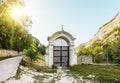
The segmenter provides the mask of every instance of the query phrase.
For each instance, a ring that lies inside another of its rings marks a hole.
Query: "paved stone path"
[[[22,58],[22,56],[18,56],[18,57],[11,58],[4,60],[0,61],[0,82],[1,82],[9,78],[14,76],[15,75],[20,62]]]

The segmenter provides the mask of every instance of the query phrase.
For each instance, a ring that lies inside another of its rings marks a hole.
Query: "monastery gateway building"
[[[64,66],[73,65],[77,64],[77,56],[75,55],[74,48],[74,42],[75,38],[69,33],[65,31],[62,29],[61,31],[55,32],[52,36],[48,37],[48,45],[46,51],[46,57],[45,55],[46,61],[46,66],[52,67],[53,66],[58,66],[56,67],[60,66]]]

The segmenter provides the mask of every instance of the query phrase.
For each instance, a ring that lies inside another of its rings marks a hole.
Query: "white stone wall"
[[[93,64],[92,57],[92,55],[85,55],[81,56],[77,56],[77,64]]]
[[[73,45],[69,47],[69,63],[71,66],[77,64],[77,56],[75,54],[74,49],[74,45]]]
[[[11,50],[0,49],[0,57],[4,57],[11,56],[17,56],[21,54],[17,51]]]

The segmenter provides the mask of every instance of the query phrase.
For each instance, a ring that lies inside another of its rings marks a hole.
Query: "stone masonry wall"
[[[11,56],[17,56],[21,54],[17,51],[11,50],[0,49],[0,57],[4,57]]]
[[[45,57],[43,56],[41,56],[41,58],[34,61],[31,61],[30,57],[29,57],[25,55],[23,55],[23,61],[25,61],[28,65],[32,65],[34,68],[35,66],[38,67],[45,66]]]
[[[85,55],[81,56],[77,56],[77,64],[93,64],[92,57],[92,55]]]

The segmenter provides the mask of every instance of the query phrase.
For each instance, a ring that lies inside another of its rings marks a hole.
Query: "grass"
[[[19,65],[26,66],[27,66],[27,64],[24,60],[23,62],[23,59],[22,59]]]
[[[109,66],[111,65],[107,66],[103,66],[91,65],[77,65],[73,66],[67,68],[73,73],[80,75],[86,76],[90,74],[94,74],[96,76],[95,79],[96,80],[97,80],[101,83],[120,83],[120,66]]]
[[[35,69],[39,72],[52,73],[56,72],[56,68],[50,68],[46,66],[39,66],[30,64],[25,62],[26,61],[21,60],[20,65],[22,65],[22,66],[31,68]]]
[[[18,66],[18,69],[15,76],[16,79],[20,79],[21,71],[22,71]]]
[[[44,80],[45,79],[49,77],[47,75],[41,76],[42,75],[38,75],[33,77],[35,79],[34,82],[35,83],[42,83]]]
[[[40,71],[47,73],[55,73],[56,71],[56,69],[54,68],[50,68],[46,66],[39,66],[41,67],[38,66],[33,67],[39,72],[42,72]]]

